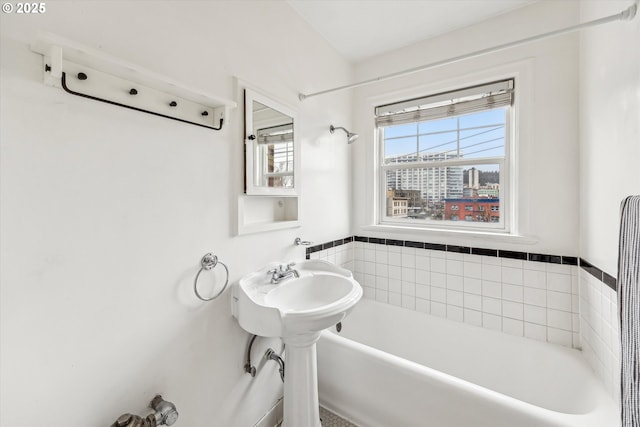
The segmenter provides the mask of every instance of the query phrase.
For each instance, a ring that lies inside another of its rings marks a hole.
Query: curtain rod
[[[458,56],[438,61],[428,64],[389,74],[355,83],[307,94],[299,93],[298,97],[302,101],[308,98],[329,93],[350,89],[411,74],[449,64],[495,52],[523,44],[535,41],[581,30],[587,28],[615,21],[630,20],[634,19],[638,8],[638,0],[636,0],[634,4],[623,11],[619,13],[580,24],[529,37]]]

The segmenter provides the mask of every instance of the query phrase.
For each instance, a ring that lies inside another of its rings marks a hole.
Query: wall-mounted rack
[[[32,50],[43,55],[44,84],[59,87],[70,94],[202,127],[214,130],[221,130],[228,114],[228,109],[236,107],[236,102],[209,95],[134,64],[127,62],[98,50],[91,48],[50,33],[38,35],[31,45]]]

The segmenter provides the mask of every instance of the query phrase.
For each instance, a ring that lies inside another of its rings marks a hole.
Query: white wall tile
[[[389,265],[388,268],[388,275],[390,279],[396,279],[400,280],[402,277],[402,268],[398,266]]]
[[[431,272],[430,278],[430,282],[431,286],[446,288],[446,274],[442,273]]]
[[[412,268],[402,267],[401,273],[401,277],[403,281],[407,282],[411,282],[415,283],[416,279],[416,272],[415,268]]]
[[[495,282],[482,280],[482,292],[483,296],[501,299],[502,297],[502,284]]]
[[[367,286],[363,286],[363,296],[364,298],[375,299],[375,289]]]
[[[572,304],[571,294],[559,292],[547,290],[547,307],[558,310],[566,311],[567,312],[571,312]]]
[[[547,323],[549,327],[560,329],[567,331],[572,331],[572,317],[570,312],[568,312],[547,308]]]
[[[547,272],[547,289],[549,290],[561,292],[571,293],[572,286],[571,281],[571,276],[566,274]]]
[[[584,345],[593,360],[601,361],[607,353],[614,354],[611,347],[617,345],[616,294],[583,270],[573,266],[431,250],[353,242],[349,244],[310,254],[312,258],[333,259],[354,271],[354,276],[365,288],[365,297],[410,309],[537,340],[568,346]],[[609,370],[600,362],[600,371]]]
[[[526,270],[535,271],[546,272],[546,268],[545,263],[533,261],[524,261],[523,264],[523,269]]]
[[[397,279],[393,279],[389,278],[388,283],[388,291],[400,294],[402,290],[402,284],[401,280]]]
[[[464,264],[462,261],[458,260],[453,260],[447,259],[446,262],[446,273],[450,275],[454,275],[463,276],[464,272]]]
[[[414,282],[407,282],[403,281],[401,287],[402,285],[402,294],[405,295],[410,296],[414,296],[415,298],[416,290],[416,286]]]
[[[482,294],[482,283],[480,279],[471,278],[467,277],[464,277],[463,284],[463,288],[464,292],[480,295]]]
[[[432,256],[430,265],[432,273],[433,272],[440,273],[446,273],[447,269],[447,263],[446,259],[433,257]]]
[[[525,304],[523,308],[524,320],[527,322],[547,326],[547,312],[546,308],[532,305]]]
[[[474,294],[464,293],[464,302],[463,300],[464,307],[470,309],[478,311],[482,311],[482,297],[479,295]]]
[[[542,289],[546,289],[547,285],[546,278],[547,280],[547,275],[546,271],[524,270],[523,273],[523,282],[524,286]]]
[[[430,272],[426,270],[416,270],[416,283],[418,284],[429,285],[430,283]]]
[[[464,261],[464,254],[455,252],[445,252],[446,256],[444,257],[448,260]]]
[[[438,302],[432,300],[431,303],[431,314],[437,316],[442,317],[446,317],[447,315],[446,304]]]
[[[459,322],[463,322],[464,318],[464,312],[462,307],[447,305],[447,319]]]
[[[504,300],[502,302],[502,316],[505,318],[515,319],[519,320],[523,320],[524,316],[523,314],[524,306],[522,303],[518,303]]]
[[[388,300],[388,292],[386,291],[376,290],[375,295],[375,300],[381,302],[386,303],[390,302]]]
[[[524,336],[524,322],[521,320],[517,320],[506,317],[502,317],[502,331],[508,334],[518,336]]]
[[[502,300],[500,299],[488,297],[482,297],[482,311],[485,313],[501,316],[502,314]]]
[[[430,266],[430,259],[427,255],[419,254],[421,255],[416,255],[415,261],[416,269],[419,270],[423,270],[430,271],[431,267]]]
[[[482,280],[486,280],[496,282],[501,282],[501,270],[502,272],[501,266],[495,265],[482,265],[482,271],[481,276]]]
[[[554,328],[549,326],[547,329],[547,340],[552,343],[559,344],[564,346],[571,347],[573,342],[572,333],[568,331]]]
[[[402,257],[401,253],[392,252],[388,252],[388,264],[390,265],[397,266],[401,266],[402,264]]]
[[[375,266],[375,272],[376,276],[387,277],[389,276],[389,268],[387,264],[376,263]]]
[[[446,285],[447,289],[450,289],[459,291],[463,291],[463,287],[464,279],[462,276],[448,275],[447,276],[446,281]]]
[[[415,310],[421,312],[429,314],[431,312],[430,307],[431,304],[429,300],[422,299],[420,298],[416,298],[415,303]]]
[[[418,284],[416,284],[416,297],[419,298],[427,300],[431,299],[430,292],[430,286],[426,285]]]
[[[447,290],[446,293],[447,300],[446,301],[447,305],[453,305],[459,307],[463,307],[464,303],[463,292],[451,290]]]
[[[483,320],[482,326],[485,328],[500,331],[502,331],[502,317],[497,315],[490,314],[486,312],[482,314]]]
[[[404,253],[402,255],[402,267],[409,267],[415,269],[416,265],[416,258],[414,254],[410,254]]]
[[[376,249],[375,254],[375,262],[379,264],[388,264],[388,253],[386,249],[382,250],[380,249]],[[385,248],[385,246],[381,245],[377,245],[383,248]]]
[[[502,298],[505,300],[517,302],[523,302],[524,290],[523,286],[515,285],[504,283],[502,285]]]
[[[385,277],[375,276],[375,288],[378,289],[385,290],[385,291],[389,290],[389,279]]]
[[[507,267],[503,266],[501,271],[502,277],[502,282],[515,285],[523,285],[523,269],[519,268]]]
[[[403,294],[401,298],[402,306],[404,308],[410,309],[411,310],[415,310],[416,306],[416,298],[413,296]]]
[[[482,325],[482,312],[466,308],[464,310],[464,322],[470,324],[481,327]]]
[[[547,294],[546,290],[534,288],[524,287],[523,292],[523,303],[543,307],[547,307]]]
[[[463,274],[465,278],[472,278],[481,279],[482,277],[482,265],[478,263],[465,261],[463,265],[464,265],[464,269]]]
[[[388,299],[389,304],[397,306],[402,306],[402,299],[401,294],[393,292],[389,292]]]
[[[496,257],[488,256],[481,256],[479,257],[482,265],[490,265],[501,266],[502,264],[500,258]]]
[[[524,322],[524,335],[525,337],[541,341],[546,341],[547,339],[546,330],[546,326],[532,323]]]
[[[431,301],[433,302],[446,303],[446,289],[437,287],[431,287]]]
[[[516,268],[523,269],[523,260],[507,258],[499,258],[501,261],[501,265],[505,267],[511,267]]]

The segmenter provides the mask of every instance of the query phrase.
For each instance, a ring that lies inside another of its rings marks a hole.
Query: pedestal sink
[[[321,331],[343,320],[362,296],[362,289],[349,271],[322,260],[306,260],[285,269],[281,264],[274,263],[244,277],[232,287],[232,312],[242,328],[253,334],[266,337],[281,337],[286,346],[284,390],[284,414],[282,427],[320,427],[317,382],[316,343]],[[287,277],[276,279],[279,273],[287,273]]]

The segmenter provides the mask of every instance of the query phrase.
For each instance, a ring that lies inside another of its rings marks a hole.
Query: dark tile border
[[[601,281],[615,291],[617,291],[617,283],[616,278],[610,275],[581,258],[570,256],[530,253],[524,252],[471,247],[433,243],[409,241],[359,236],[349,236],[349,237],[313,246],[306,248],[306,259],[310,259],[310,254],[323,250],[351,242],[361,242],[391,246],[409,247],[415,248],[469,254],[521,260],[547,263],[579,266]]]
[[[582,258],[579,258],[579,266],[597,279],[605,284],[615,291],[617,292],[617,279]]]

